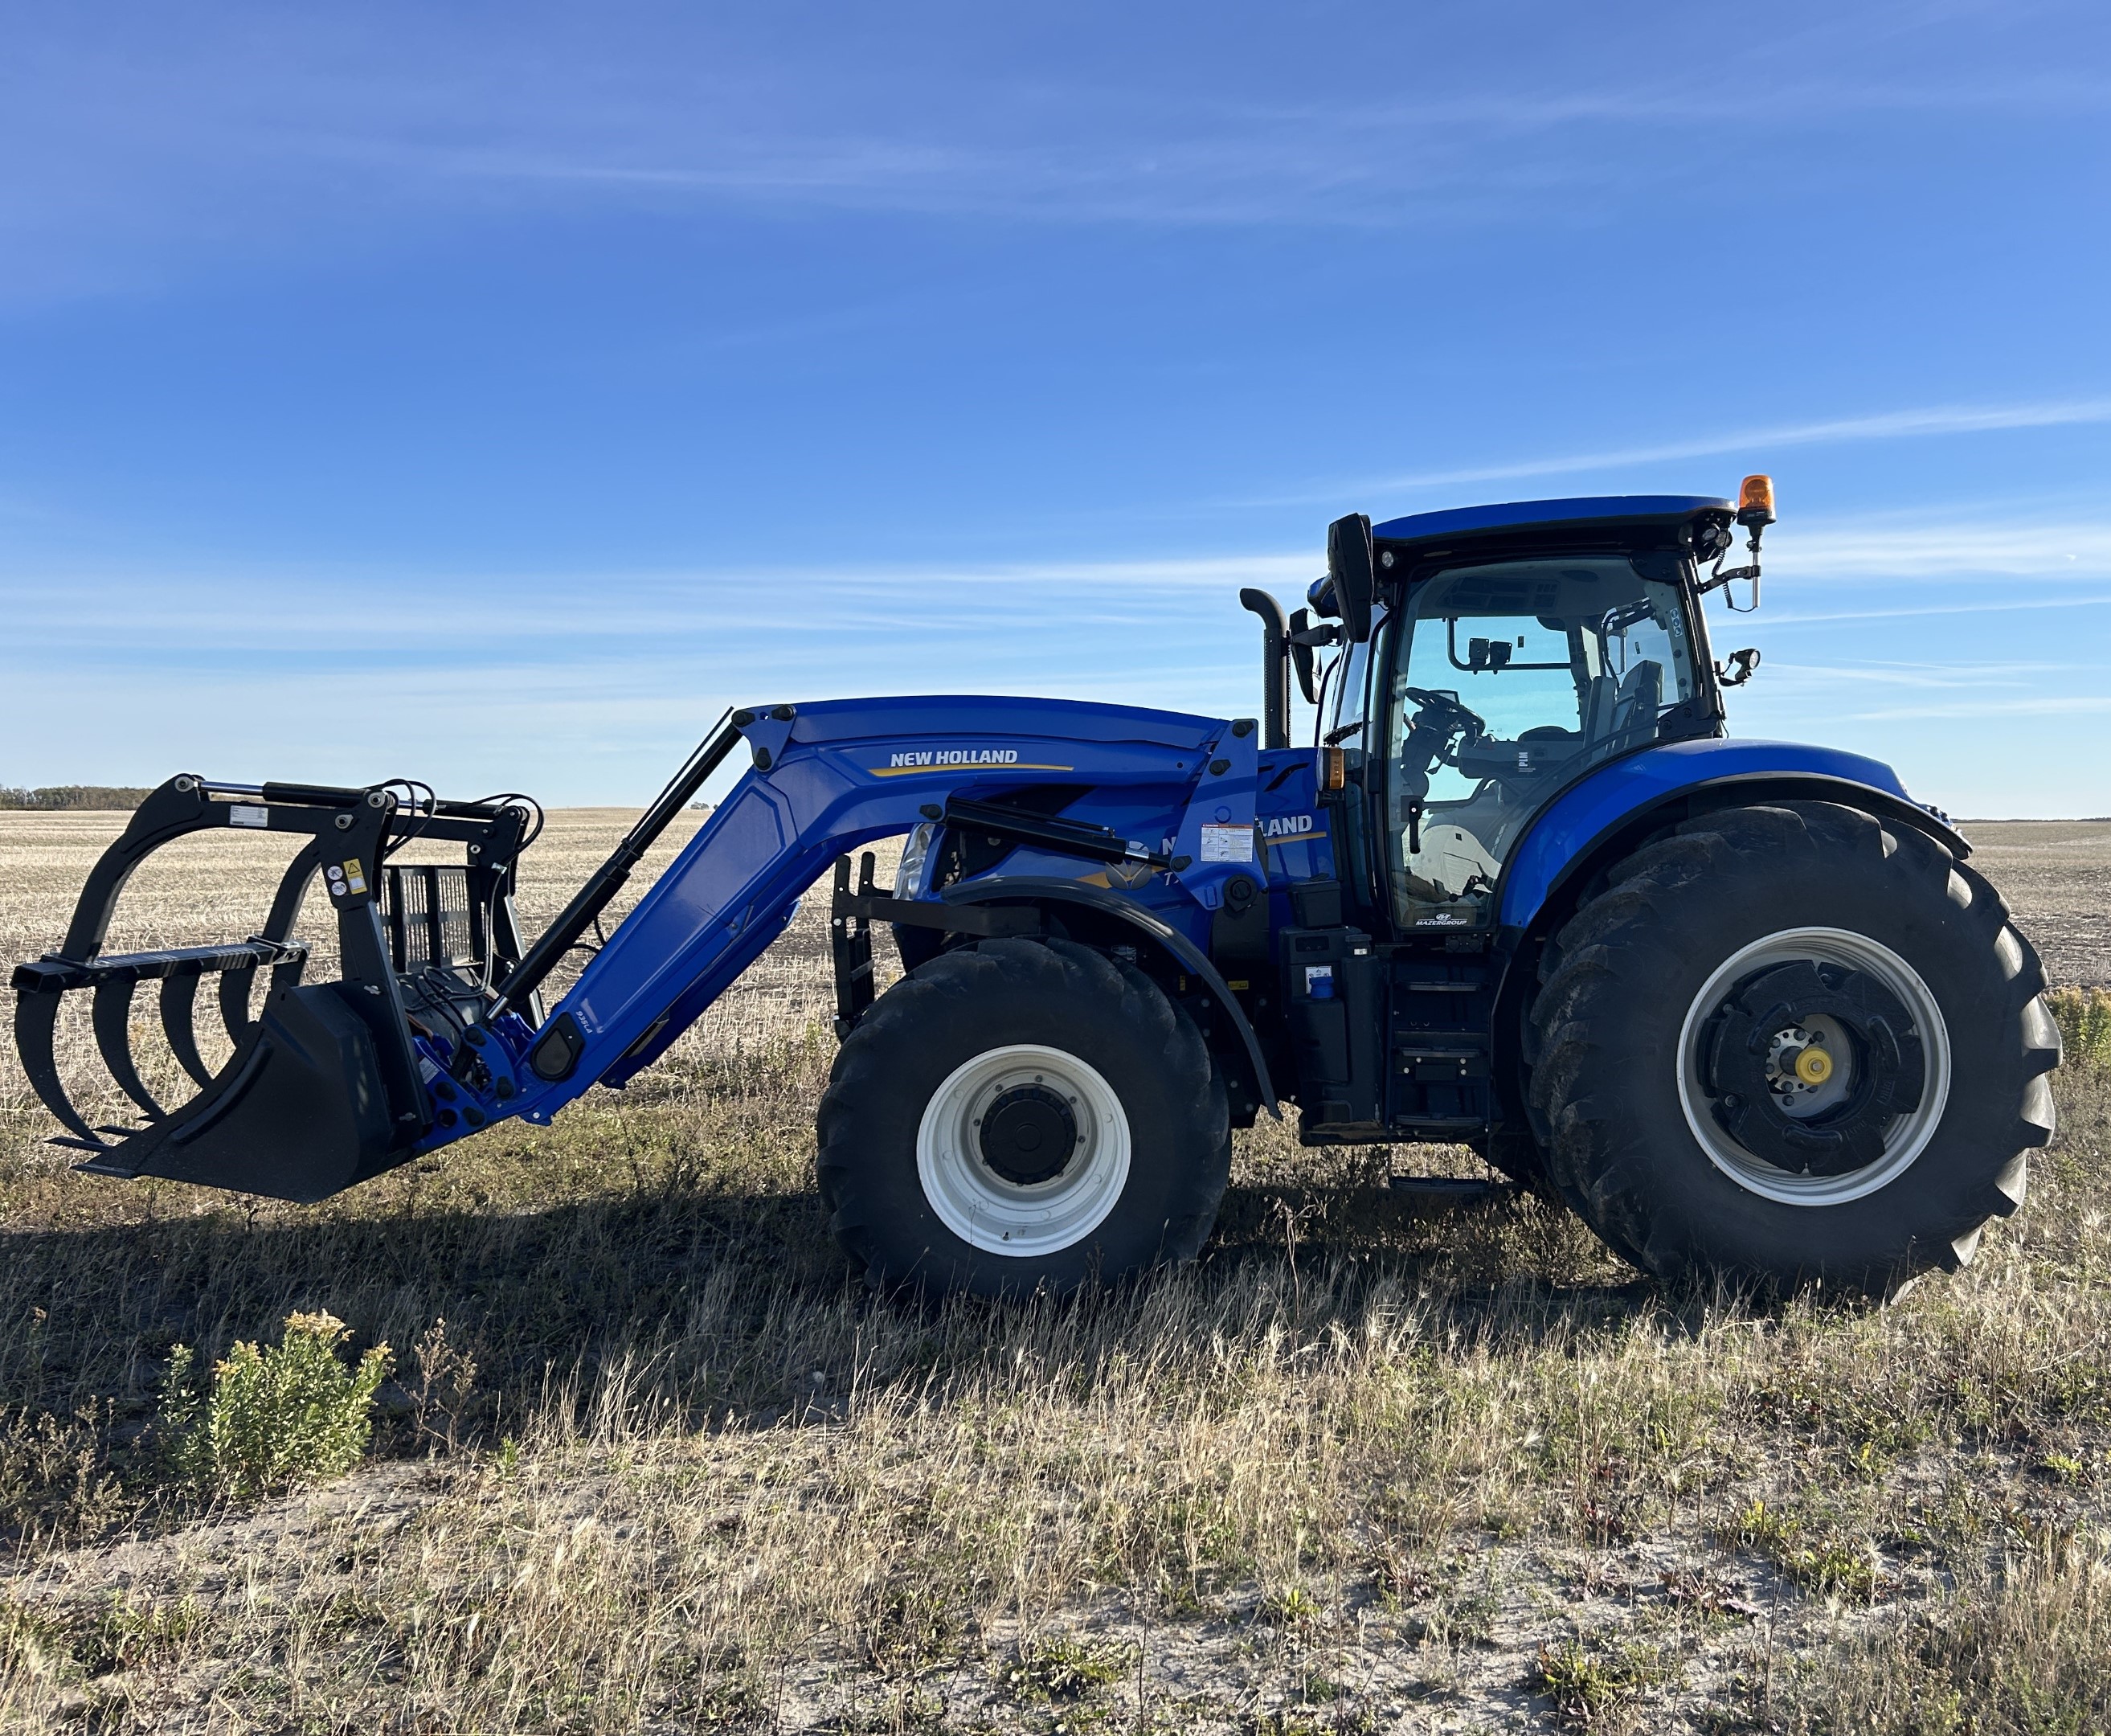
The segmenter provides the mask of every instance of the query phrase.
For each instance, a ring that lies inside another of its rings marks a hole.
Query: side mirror
[[[1310,609],[1301,607],[1290,615],[1288,651],[1300,690],[1307,705],[1316,706],[1318,702],[1314,652],[1313,641],[1301,637],[1312,630],[1312,619]]]
[[[1732,651],[1726,663],[1717,663],[1716,672],[1719,684],[1726,688],[1741,686],[1750,679],[1761,662],[1761,653],[1756,648],[1746,648]]]
[[[1369,518],[1361,514],[1350,514],[1333,522],[1328,529],[1328,573],[1349,643],[1362,643],[1370,637],[1372,610],[1376,591],[1375,564]]]

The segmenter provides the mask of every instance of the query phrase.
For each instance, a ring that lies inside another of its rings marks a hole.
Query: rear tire
[[[842,1046],[819,1111],[819,1173],[834,1234],[871,1283],[994,1295],[1070,1289],[1195,1257],[1212,1227],[1228,1177],[1228,1112],[1225,1089],[1196,1025],[1143,972],[1074,943],[1001,939],[946,953],[920,966],[882,996]]]
[[[1530,1081],[1534,1116],[1549,1131],[1548,1173],[1559,1191],[1615,1252],[1667,1282],[1704,1273],[1780,1290],[1814,1283],[1885,1295],[1923,1270],[1968,1262],[1986,1222],[2022,1202],[2027,1149],[2046,1143],[2054,1121],[2047,1075],[2059,1062],[2058,1030],[2041,998],[2042,969],[1991,885],[1927,834],[1832,803],[1798,802],[1725,811],[1694,820],[1622,862],[1556,937],[1554,966],[1532,1008],[1538,1058]]]

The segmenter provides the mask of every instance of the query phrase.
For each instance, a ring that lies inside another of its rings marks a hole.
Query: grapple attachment
[[[81,1169],[121,1176],[153,1175],[305,1202],[320,1198],[406,1160],[435,1121],[427,1084],[461,1048],[521,957],[511,900],[516,857],[531,837],[524,798],[474,803],[438,802],[416,785],[348,789],[294,784],[237,785],[180,775],[154,790],[91,873],[60,952],[15,967],[16,1043],[30,1084],[69,1134],[53,1142],[89,1152]],[[141,860],[178,836],[220,827],[307,834],[279,884],[263,931],[233,943],[117,954],[102,952],[119,894]],[[140,1112],[138,1125],[95,1125],[75,1106],[61,1079],[57,1052],[64,996],[92,993],[90,1025],[109,1076]],[[175,1062],[202,1090],[179,1107],[166,1108],[143,1078],[130,1044],[136,991],[156,981],[163,1032]],[[304,983],[311,948],[293,936],[309,885],[320,875],[335,918],[339,980]],[[199,986],[214,977],[219,1010],[233,1052],[216,1072],[202,1058],[194,1020]],[[388,857],[412,838],[463,843],[465,866],[390,864]],[[248,1008],[257,972],[270,973],[261,1007],[253,1020]]]

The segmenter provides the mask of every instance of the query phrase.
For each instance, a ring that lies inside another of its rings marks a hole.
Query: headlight
[[[896,879],[895,895],[898,898],[913,897],[920,893],[928,855],[936,827],[928,822],[918,825],[910,833],[901,857]]]

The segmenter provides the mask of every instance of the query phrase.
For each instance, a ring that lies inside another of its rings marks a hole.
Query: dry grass
[[[2111,1454],[2111,1070],[2085,1065],[2059,1075],[2063,1127],[2022,1218],[1991,1232],[1977,1267],[1882,1310],[1812,1301],[1774,1312],[1638,1286],[1572,1222],[1532,1207],[1419,1219],[1383,1189],[1383,1154],[1304,1152],[1277,1129],[1245,1137],[1219,1234],[1197,1267],[1069,1304],[915,1306],[867,1297],[846,1279],[810,1190],[810,1107],[829,1057],[811,912],[748,994],[627,1094],[596,1094],[547,1130],[508,1125],[315,1209],[74,1176],[18,1102],[0,1113],[0,1520],[14,1541],[0,1616],[0,1720],[11,1727],[216,1730],[850,1729],[1639,1729],[2051,1732],[2103,1728],[2111,1656],[2103,1603]],[[151,1426],[172,1347],[268,1338],[293,1311],[328,1311],[399,1352],[372,1460],[350,1479],[259,1505],[211,1507],[170,1475]],[[94,838],[82,816],[0,822],[1,921],[46,945]],[[169,892],[149,913],[173,940],[197,907]],[[582,860],[616,822],[561,816]],[[570,872],[543,861],[531,887],[554,907]]]

